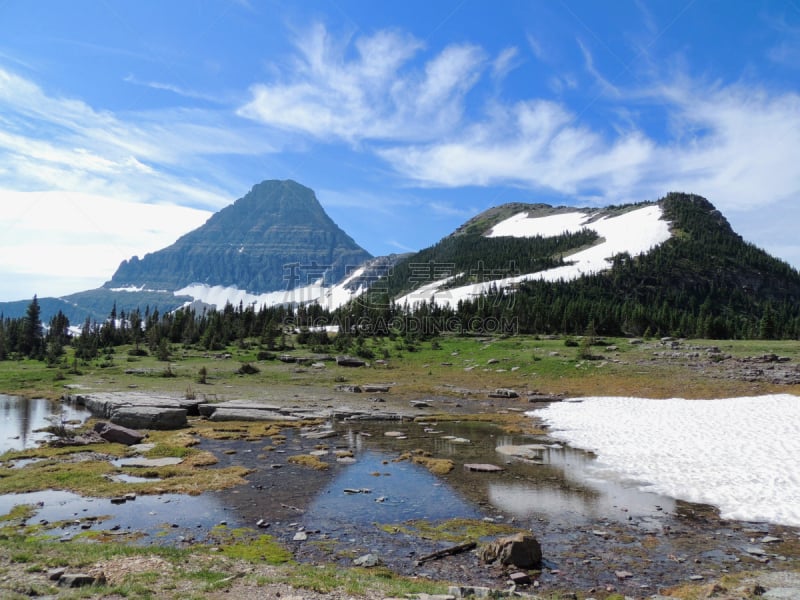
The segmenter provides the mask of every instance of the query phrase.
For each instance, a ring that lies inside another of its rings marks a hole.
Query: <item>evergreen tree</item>
[[[40,318],[41,311],[36,294],[31,302],[28,306],[22,324],[22,334],[19,343],[19,350],[23,355],[34,358],[40,358],[43,354],[43,333],[42,324]]]

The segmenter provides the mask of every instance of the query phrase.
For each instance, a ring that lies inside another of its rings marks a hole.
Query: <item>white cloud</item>
[[[220,208],[231,201],[232,192],[214,184],[208,176],[207,157],[224,154],[255,154],[277,150],[265,140],[262,130],[223,111],[187,109],[120,114],[95,109],[80,100],[50,95],[34,83],[0,67],[0,105],[3,128],[0,132],[0,155],[4,186],[9,189],[28,190],[56,189],[66,191],[80,191],[151,202],[176,202]],[[204,181],[192,183],[192,172],[204,172]]]
[[[408,147],[398,145],[378,151],[399,173],[426,186],[456,187],[466,185],[519,185],[536,189],[546,189],[578,199],[592,198],[599,202],[634,201],[659,198],[669,191],[678,190],[703,194],[723,210],[741,210],[796,200],[800,187],[800,170],[796,166],[796,157],[800,155],[800,96],[794,93],[774,93],[741,85],[711,87],[687,80],[652,89],[637,100],[662,104],[674,126],[669,139],[659,140],[630,125],[609,135],[582,123],[577,116],[560,103],[540,101],[521,102],[509,107],[494,107],[485,119],[442,141]]]
[[[492,63],[492,76],[497,80],[501,80],[507,76],[507,74],[519,65],[519,50],[515,47],[510,47],[503,50]]]
[[[409,35],[387,30],[358,38],[353,42],[334,39],[323,26],[318,24],[296,42],[298,55],[285,82],[255,84],[251,89],[252,100],[240,109],[239,114],[271,126],[302,133],[324,140],[344,140],[354,143],[364,140],[430,140],[449,132],[461,120],[465,96],[479,80],[486,62],[484,53],[479,47],[466,44],[449,46],[425,63],[421,69],[410,66],[411,61],[423,48],[422,42]],[[356,57],[350,57],[351,47],[355,48]]]
[[[4,217],[0,229],[0,272],[14,274],[3,278],[4,283],[0,285],[0,299],[18,299],[8,295],[18,285],[13,280],[21,277],[30,281],[35,274],[39,279],[38,288],[29,292],[42,296],[99,286],[110,278],[122,260],[162,248],[172,243],[182,234],[201,225],[209,218],[210,212],[173,205],[155,205],[84,193],[56,191],[28,192],[0,189],[0,203],[4,208]],[[77,280],[89,284],[82,287],[68,287]]]

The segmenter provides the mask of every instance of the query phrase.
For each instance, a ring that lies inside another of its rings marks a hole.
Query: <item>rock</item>
[[[351,367],[363,367],[367,365],[366,361],[359,359],[351,357],[345,356],[340,356],[336,358],[336,362],[338,366]]]
[[[355,385],[340,385],[335,388],[336,391],[354,393],[361,393],[363,390],[361,386]]]
[[[118,407],[111,415],[110,420],[113,424],[127,428],[136,429],[172,430],[187,427],[187,410],[182,408],[168,408],[145,406]]]
[[[514,572],[509,575],[511,582],[515,585],[529,585],[532,581],[530,577],[527,573],[523,572]]]
[[[511,389],[498,388],[493,392],[489,393],[489,398],[503,398],[510,399],[519,397],[519,394],[515,391]]]
[[[294,535],[293,540],[294,541],[305,541],[309,538],[308,537],[307,533],[304,531],[299,531]]]
[[[50,569],[47,573],[47,578],[51,581],[57,581],[63,576],[66,571],[66,568],[56,568]]]
[[[271,411],[260,408],[251,408],[221,407],[216,410],[213,413],[208,419],[215,422],[230,421],[295,421],[300,420],[299,417]]]
[[[415,408],[427,408],[431,406],[428,402],[420,400],[413,400],[411,401],[410,402],[411,406]]]
[[[233,400],[219,403],[203,403],[198,405],[198,411],[201,416],[208,417],[212,416],[214,412],[220,409],[237,409],[260,410],[271,412],[280,412],[280,406],[251,401],[239,400]]]
[[[500,362],[499,359],[493,358],[490,359],[486,361],[488,362],[485,364],[489,365],[496,364]]]
[[[518,568],[525,569],[537,568],[541,565],[542,555],[540,544],[532,534],[524,533],[498,539],[481,547],[478,553],[480,558],[487,563],[498,561],[503,565],[513,565]]]
[[[496,465],[491,464],[487,464],[467,463],[469,464],[464,464],[464,468],[469,471],[478,472],[499,472],[504,471],[504,468]]]
[[[615,571],[615,575],[618,579],[622,580],[632,578],[633,576],[634,575],[630,572],[626,571]]]
[[[496,447],[496,452],[503,455],[526,460],[538,461],[540,462],[544,460],[544,455],[548,450],[547,446],[539,444],[528,444],[526,445],[503,445]]]
[[[113,443],[118,443],[130,446],[138,444],[144,439],[145,434],[135,430],[112,423],[98,422],[94,427],[95,432],[99,434],[104,440]]]
[[[66,574],[66,573],[62,575],[58,581],[58,586],[65,587],[76,588],[95,584],[96,578],[90,575],[84,573]]]
[[[367,393],[385,393],[390,391],[391,386],[387,385],[379,384],[366,384],[362,386],[363,391]]]
[[[385,437],[391,437],[398,438],[403,437],[406,435],[402,432],[398,431],[385,431],[384,434]]]
[[[305,432],[301,433],[301,437],[306,438],[304,439],[318,440],[330,438],[338,436],[337,432],[333,430],[324,430],[320,431],[313,431]]]
[[[353,560],[353,564],[356,566],[367,567],[365,568],[374,567],[379,565],[383,563],[378,556],[374,554],[370,553],[369,554],[363,555]]]
[[[778,543],[783,542],[783,539],[779,537],[767,535],[760,540],[760,542],[765,544],[770,543]]]
[[[183,463],[183,458],[175,457],[151,458],[135,457],[133,458],[122,459],[115,461],[118,466],[141,468],[154,468],[177,465]]]

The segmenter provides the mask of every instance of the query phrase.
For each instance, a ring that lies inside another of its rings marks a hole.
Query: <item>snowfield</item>
[[[572,264],[494,281],[488,281],[450,289],[443,289],[444,282],[426,285],[396,300],[399,305],[407,304],[412,306],[423,301],[455,306],[459,301],[473,299],[486,293],[493,283],[499,288],[507,288],[518,282],[538,279],[547,281],[572,280],[609,269],[612,265],[610,258],[625,251],[632,256],[647,252],[670,238],[669,223],[663,219],[661,208],[655,204],[611,217],[603,217],[592,221],[594,215],[581,212],[564,213],[532,218],[528,217],[528,212],[519,213],[495,225],[486,236],[491,237],[511,236],[516,237],[551,237],[570,232],[577,232],[584,228],[593,230],[603,239],[597,245],[564,258]]]
[[[175,291],[174,296],[189,295],[195,300],[214,305],[220,310],[229,302],[236,307],[241,302],[244,306],[253,305],[258,309],[264,306],[268,307],[281,305],[318,303],[324,308],[333,310],[366,291],[365,286],[360,286],[353,291],[345,287],[363,274],[364,268],[359,268],[337,285],[325,287],[319,283],[288,290],[281,290],[267,293],[255,294],[234,287],[212,286],[205,284],[193,284]]]
[[[800,397],[781,394],[716,400],[695,400],[677,399],[659,400],[625,397],[593,397],[553,404],[527,414],[542,418],[552,429],[553,436],[573,446],[594,452],[598,456],[594,469],[599,477],[624,479],[639,483],[640,489],[692,502],[710,504],[718,507],[723,518],[747,521],[760,521],[800,527]]]

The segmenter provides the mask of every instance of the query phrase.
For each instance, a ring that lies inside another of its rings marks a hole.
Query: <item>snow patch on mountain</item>
[[[220,310],[228,303],[235,306],[241,303],[245,306],[253,305],[257,308],[284,305],[304,305],[316,303],[332,311],[367,290],[362,284],[354,288],[351,283],[363,274],[364,268],[359,268],[337,285],[331,286],[323,286],[320,281],[306,286],[257,294],[251,293],[232,286],[213,286],[197,283],[186,286],[174,292],[174,296],[191,296],[193,300],[216,306]]]
[[[602,240],[599,244],[565,257],[566,265],[545,270],[492,281],[486,281],[449,289],[445,287],[448,280],[441,280],[421,287],[397,300],[399,305],[407,304],[411,306],[425,301],[454,306],[461,300],[470,300],[485,294],[492,288],[512,288],[520,282],[534,280],[555,281],[562,280],[567,281],[606,270],[612,267],[611,258],[624,252],[634,256],[647,252],[670,238],[670,224],[665,220],[660,206],[651,205],[613,216],[597,217],[597,213],[572,212],[555,214],[542,217],[530,217],[527,212],[519,213],[495,225],[488,233],[488,237],[512,236],[517,237],[551,237],[584,229],[594,230]]]

